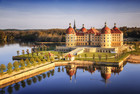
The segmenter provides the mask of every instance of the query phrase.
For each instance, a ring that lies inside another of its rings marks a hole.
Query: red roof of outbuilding
[[[68,56],[69,57],[73,57],[75,55],[69,54],[68,54],[64,57]]]
[[[49,52],[49,54],[48,52],[49,56],[53,56],[55,55]]]

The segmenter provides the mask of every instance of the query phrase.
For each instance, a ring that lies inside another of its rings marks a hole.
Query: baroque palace
[[[107,25],[105,21],[105,25],[100,31],[92,27],[91,28],[87,30],[84,26],[84,23],[81,29],[76,29],[75,20],[74,22],[74,26],[72,27],[70,22],[69,26],[66,31],[66,45],[64,46],[58,46],[56,47],[56,51],[60,51],[67,52],[71,51],[70,53],[74,55],[77,55],[83,52],[95,52],[112,53],[117,53],[121,52],[126,49],[128,48],[124,45],[123,44],[123,32],[119,30],[116,26],[116,23],[114,23],[114,26],[111,30],[108,26],[107,28]]]
[[[116,27],[116,23],[115,23],[113,28],[111,29],[107,27],[106,22],[105,25],[101,30],[102,31],[98,31],[97,29],[91,27],[88,31],[84,26],[84,23],[83,26],[80,30],[76,30],[76,27],[74,22],[74,26],[72,29],[71,24],[70,22],[69,27],[66,31],[66,45],[67,47],[82,46],[88,46],[101,47],[106,48],[115,47],[119,47],[123,45],[123,35],[122,31],[121,31]]]

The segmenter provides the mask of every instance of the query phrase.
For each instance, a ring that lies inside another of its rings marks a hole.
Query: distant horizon
[[[18,30],[43,30],[56,29],[66,29],[70,26],[69,25],[65,28],[54,28],[56,27],[52,28],[47,28],[49,29],[45,28],[27,28],[23,29],[13,28],[9,28],[1,29],[0,27],[0,30],[9,30],[7,29],[13,30],[11,29],[15,30],[13,29]],[[118,27],[117,25],[118,28],[122,27],[133,28],[137,27],[135,28],[140,28],[140,27],[133,26],[135,27],[122,26]],[[94,27],[92,28],[98,29],[102,29],[104,26],[100,28],[96,28]],[[76,29],[78,29],[78,30],[82,28],[82,25],[81,28],[77,28],[77,26]],[[111,27],[107,26],[111,29],[115,26]],[[88,28],[84,27],[87,29],[90,29],[92,27]],[[73,26],[72,27],[73,29]]]
[[[0,29],[19,29],[23,30],[28,29],[53,29],[57,28],[64,29],[68,28],[69,24],[71,22],[73,27],[74,20],[76,21],[76,25],[79,30],[82,26],[82,24],[85,24],[85,27],[89,29],[89,28],[94,27],[97,29],[101,29],[104,25],[104,22],[107,22],[107,26],[111,29],[114,25],[114,23],[117,23],[117,27],[121,27],[125,26],[130,27],[140,27],[140,0],[0,0]]]

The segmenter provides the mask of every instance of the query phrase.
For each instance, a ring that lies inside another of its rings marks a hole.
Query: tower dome
[[[102,34],[110,34],[111,32],[110,28],[107,27],[106,23],[105,21],[105,26],[102,28],[101,33]]]
[[[69,27],[66,31],[66,34],[75,34],[75,30],[71,27],[71,23],[69,23]]]
[[[80,31],[84,32],[83,33],[87,32],[87,30],[84,26],[84,23],[83,26]]]
[[[122,31],[121,31],[116,27],[116,23],[114,23],[114,26],[112,30],[111,29],[111,33],[122,33]]]
[[[105,80],[110,79],[111,75],[112,74],[101,74],[102,78],[105,79]]]

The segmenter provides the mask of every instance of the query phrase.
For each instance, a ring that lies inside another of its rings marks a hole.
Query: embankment
[[[6,74],[0,77],[0,88],[10,85],[14,83],[16,83],[25,79],[27,79],[36,75],[43,73],[45,71],[47,71],[55,68],[55,63],[48,63],[50,64],[46,63],[48,64],[42,64],[36,67],[33,67],[33,66],[29,68],[23,70],[17,71],[19,72],[14,72],[11,74]]]
[[[128,62],[133,63],[139,63],[140,65],[140,55],[130,55],[130,56],[127,60]]]

